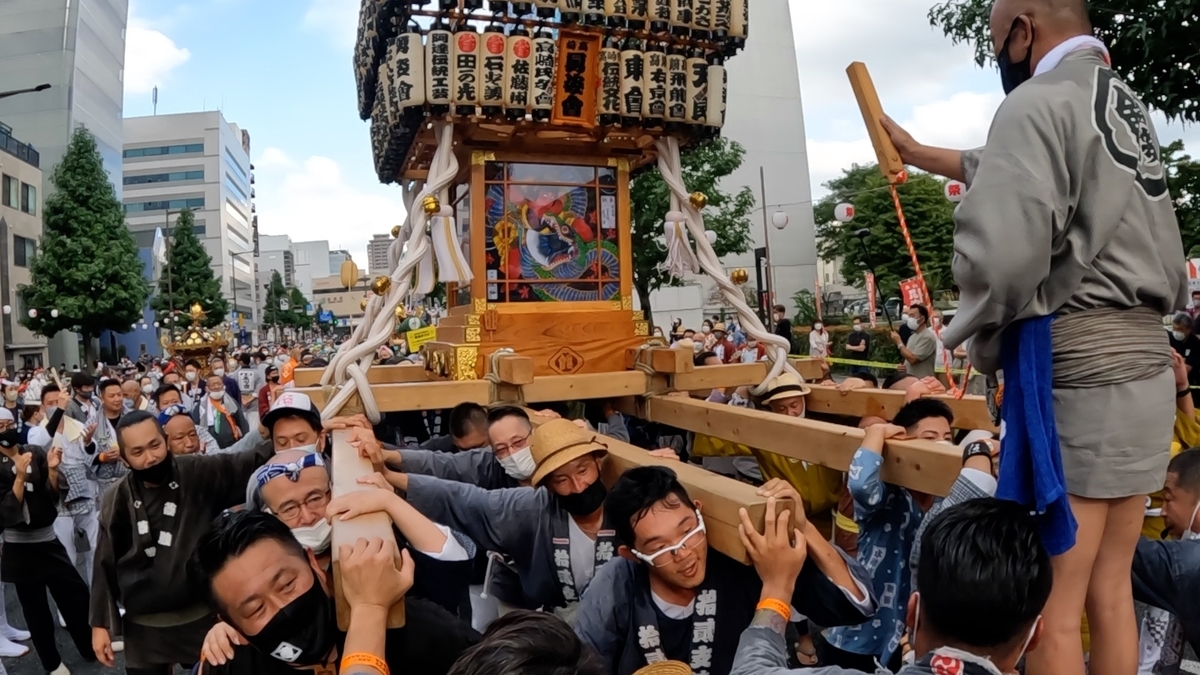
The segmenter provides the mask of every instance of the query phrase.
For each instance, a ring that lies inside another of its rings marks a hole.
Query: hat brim
[[[538,487],[550,474],[569,463],[581,457],[597,452],[601,458],[607,455],[607,448],[601,443],[594,441],[569,447],[551,455],[539,465],[531,478],[531,484]]]
[[[273,430],[274,423],[281,417],[301,417],[311,422],[318,430],[322,428],[322,422],[320,414],[318,412],[311,410],[306,411],[298,408],[278,408],[280,409],[271,410],[261,419],[261,423],[269,432]]]
[[[799,385],[787,385],[768,392],[766,397],[762,401],[763,404],[786,399],[806,396],[811,393],[811,389],[805,385],[801,384]]]

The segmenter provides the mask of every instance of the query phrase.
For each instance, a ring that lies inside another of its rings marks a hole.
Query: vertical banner
[[[1200,259],[1191,259],[1187,261],[1187,270],[1188,286],[1189,292],[1195,292],[1200,291]]]
[[[876,298],[875,278],[873,273],[869,272],[865,273],[866,289],[868,297],[868,308],[870,325],[871,329],[876,327],[876,314],[878,310]]]
[[[901,299],[903,307],[910,307],[916,304],[920,304],[925,305],[928,309],[928,303],[922,291],[920,281],[916,278],[911,278],[900,282]]]
[[[596,118],[597,60],[599,52],[599,36],[571,34],[564,31],[559,33],[557,75],[552,120],[553,124],[569,124],[591,128],[595,126]]]
[[[818,321],[823,321],[822,300],[822,292],[819,278],[814,278],[814,287],[815,291],[814,296],[815,308]]]

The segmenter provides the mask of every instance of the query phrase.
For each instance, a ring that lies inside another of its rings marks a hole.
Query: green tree
[[[298,328],[311,326],[315,320],[315,316],[308,316],[306,309],[308,301],[298,287],[292,287],[289,291],[289,303],[290,325]]]
[[[1111,53],[1113,68],[1149,106],[1160,110],[1170,118],[1194,122],[1200,120],[1200,52],[1195,48],[1200,42],[1200,0],[1174,0],[1155,2],[1144,0],[1089,0],[1090,13],[1096,36],[1105,42]],[[956,43],[965,42],[975,46],[977,63],[981,66],[995,59],[988,24],[993,0],[944,0],[929,10],[930,23],[939,28]]]
[[[190,209],[184,209],[178,216],[172,231],[166,265],[160,276],[157,293],[152,299],[151,306],[161,322],[172,310],[185,312],[195,303],[199,303],[206,313],[205,327],[213,327],[225,321],[229,311],[229,303],[223,296],[221,283],[212,272],[212,258],[194,232],[194,215]]]
[[[1169,188],[1174,202],[1185,252],[1189,258],[1200,257],[1200,163],[1184,153],[1184,143],[1178,140],[1162,148],[1163,162],[1167,170]]]
[[[857,235],[858,230],[867,229],[871,234],[865,241],[866,250],[875,269],[877,286],[886,297],[898,294],[899,281],[915,276],[887,182],[875,165],[856,165],[824,185],[831,193],[814,206],[818,255],[825,261],[842,260],[840,270],[847,283],[863,287],[867,269],[863,241]],[[944,182],[932,175],[913,171],[898,190],[906,221],[930,292],[949,289],[953,282],[950,267],[953,254],[953,204],[944,196]],[[834,214],[836,205],[843,202],[853,203],[855,210],[853,221],[845,224],[836,221]]]
[[[264,301],[263,325],[282,328],[291,325],[291,318],[290,295],[278,271],[274,270],[267,288],[266,297]],[[279,308],[281,299],[289,299],[289,307],[286,311]]]
[[[50,337],[63,330],[78,330],[86,339],[89,360],[95,357],[92,340],[105,330],[121,333],[128,332],[131,325],[142,319],[150,288],[143,276],[144,265],[132,234],[125,224],[123,210],[105,171],[93,136],[81,126],[72,136],[63,158],[50,178],[57,189],[46,198],[43,209],[43,236],[30,268],[31,284],[19,286],[18,293],[26,308],[37,311],[35,317],[21,316],[21,324],[39,334]]]
[[[690,191],[704,193],[707,198],[707,205],[703,212],[705,228],[716,233],[715,253],[719,256],[746,252],[751,244],[749,214],[756,202],[749,187],[731,195],[720,189],[719,182],[738,168],[743,161],[745,150],[739,143],[720,137],[703,143],[682,155],[682,171],[685,184]],[[653,321],[650,303],[650,294],[661,287],[682,285],[681,281],[668,275],[657,267],[666,259],[666,248],[658,240],[664,233],[663,225],[665,214],[669,211],[670,191],[656,167],[651,167],[634,179],[630,189],[634,275],[634,286],[647,319]]]

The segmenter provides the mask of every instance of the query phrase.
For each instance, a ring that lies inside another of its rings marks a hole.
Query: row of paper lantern
[[[944,187],[944,195],[951,202],[956,203],[960,202],[966,191],[966,186],[961,182],[952,180],[947,182]],[[838,222],[847,223],[853,220],[855,213],[855,209],[853,205],[848,203],[840,203],[835,207],[834,214],[835,218]]]

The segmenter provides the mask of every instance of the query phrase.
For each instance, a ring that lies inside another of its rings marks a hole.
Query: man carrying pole
[[[991,13],[992,44],[1007,97],[994,118],[986,148],[961,152],[923,146],[888,119],[881,120],[905,163],[968,183],[968,191],[956,211],[954,277],[962,292],[956,320],[942,335],[949,349],[968,341],[972,364],[988,375],[1003,369],[1006,389],[1002,409],[1006,425],[998,496],[1024,502],[1042,513],[1043,537],[1052,554],[1056,583],[1045,611],[1045,647],[1029,654],[1027,675],[1083,675],[1080,618],[1086,605],[1092,636],[1092,675],[1126,675],[1136,670],[1137,640],[1130,572],[1147,493],[1160,489],[1165,478],[1174,412],[1170,349],[1160,319],[1186,303],[1185,260],[1158,143],[1146,107],[1110,68],[1107,48],[1093,36],[1085,0],[996,0]]]

